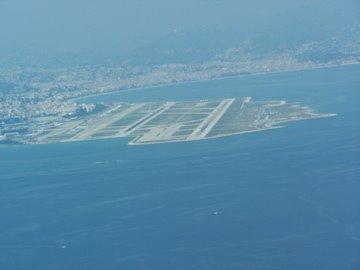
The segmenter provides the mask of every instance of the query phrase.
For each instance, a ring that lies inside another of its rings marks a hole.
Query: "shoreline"
[[[357,63],[339,64],[328,65],[326,66],[307,68],[298,68],[286,70],[273,71],[267,72],[260,72],[256,73],[242,74],[230,76],[226,76],[209,79],[193,80],[186,81],[173,83],[162,84],[131,88],[120,90],[111,91],[104,93],[99,93],[73,98],[68,100],[68,101],[77,103],[77,99],[78,100],[108,95],[124,93],[132,91],[139,91],[153,88],[157,88],[173,86],[188,84],[199,83],[214,81],[219,81],[223,80],[241,78],[253,76],[258,76],[272,74],[288,73],[302,71],[307,71],[340,67],[360,65],[360,62]]]

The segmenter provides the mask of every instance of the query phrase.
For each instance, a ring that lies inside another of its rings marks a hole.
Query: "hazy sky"
[[[140,40],[157,37],[174,30],[219,29],[235,29],[241,31],[259,31],[269,28],[269,24],[279,28],[284,24],[291,25],[293,21],[298,27],[304,21],[305,27],[309,21],[318,25],[344,22],[349,22],[359,18],[360,8],[359,0],[303,0],[299,1],[287,0],[152,0],[26,0],[0,0],[0,51],[5,49],[27,47],[70,49],[78,50],[85,49],[107,49],[111,50],[134,45]]]

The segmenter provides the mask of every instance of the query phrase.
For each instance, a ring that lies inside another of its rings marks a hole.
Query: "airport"
[[[334,114],[314,114],[310,108],[297,104],[284,101],[254,101],[249,97],[236,99],[230,98],[219,100],[206,100],[182,102],[169,101],[165,102],[133,103],[119,103],[113,104],[101,112],[87,116],[59,122],[56,126],[42,130],[34,135],[28,142],[38,144],[90,140],[127,137],[133,138],[128,145],[137,145],[189,141],[200,140],[258,131],[279,128],[278,124],[285,122],[334,116]]]

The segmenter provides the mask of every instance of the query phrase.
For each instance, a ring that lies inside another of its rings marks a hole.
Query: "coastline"
[[[290,73],[300,71],[302,71],[334,68],[341,67],[349,66],[360,65],[360,61],[356,63],[335,64],[318,67],[306,68],[300,68],[285,70],[274,71],[243,74],[236,75],[219,77],[209,79],[193,80],[164,84],[152,85],[142,87],[138,87],[119,90],[109,91],[110,92],[92,94],[78,97],[69,99],[68,101],[77,103],[78,100],[96,97],[114,94],[126,93],[126,92],[143,90],[148,89],[157,88],[180,85],[190,84],[214,81],[219,81],[223,80],[241,78],[253,76],[269,75],[273,74]]]

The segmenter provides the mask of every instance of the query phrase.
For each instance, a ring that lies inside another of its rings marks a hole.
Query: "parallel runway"
[[[289,121],[335,116],[328,114],[314,114],[310,108],[296,104],[289,104],[285,101],[276,101],[260,102],[252,101],[250,97],[236,99],[232,98],[210,101],[206,100],[183,102],[175,102],[171,101],[165,102],[129,104],[125,103],[111,105],[103,112],[86,117],[65,121],[54,128],[45,131],[35,138],[35,143],[46,143],[127,137],[133,138],[129,144],[134,145],[173,142],[200,140],[277,128],[277,124]]]

